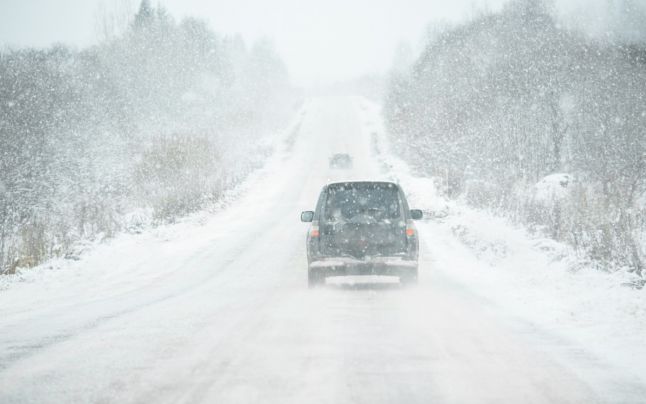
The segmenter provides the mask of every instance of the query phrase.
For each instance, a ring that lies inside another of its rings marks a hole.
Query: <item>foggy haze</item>
[[[411,404],[416,403],[643,403],[646,396],[646,138],[646,0],[331,0],[324,2],[289,0],[0,0],[0,403],[134,402]]]
[[[453,23],[467,20],[477,13],[497,10],[507,0],[460,0],[449,2],[438,0],[381,0],[377,2],[366,0],[348,2],[334,0],[323,3],[311,1],[283,0],[268,2],[252,0],[221,2],[210,2],[198,0],[166,0],[152,2],[164,6],[177,19],[187,16],[197,16],[207,20],[215,31],[222,34],[240,33],[249,42],[265,37],[272,40],[288,68],[292,82],[298,85],[318,84],[357,77],[364,74],[383,73],[389,69],[396,46],[403,41],[410,43],[416,51],[421,45],[427,25]],[[32,46],[43,47],[59,42],[83,47],[98,42],[96,15],[102,6],[113,10],[115,4],[128,4],[134,13],[138,2],[131,0],[60,0],[55,2],[44,0],[2,0],[0,17],[0,45],[14,47]],[[561,0],[555,2],[559,12],[572,27],[584,29],[595,35],[617,34],[633,38],[645,35],[643,25],[638,22],[645,15],[646,3],[640,0],[617,3],[603,1]]]

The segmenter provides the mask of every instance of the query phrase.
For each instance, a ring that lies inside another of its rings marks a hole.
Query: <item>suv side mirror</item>
[[[417,220],[422,219],[423,215],[423,214],[422,210],[416,209],[411,209],[410,212],[411,217],[413,220]]]
[[[300,220],[303,222],[312,222],[314,217],[314,212],[312,211],[302,211],[301,214]]]

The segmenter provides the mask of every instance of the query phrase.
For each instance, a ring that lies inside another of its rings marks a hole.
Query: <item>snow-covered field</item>
[[[641,403],[646,395],[646,346],[646,294],[621,285],[628,280],[625,274],[605,274],[582,267],[565,247],[530,235],[492,216],[437,197],[430,179],[414,177],[404,162],[392,156],[381,125],[378,106],[359,98],[324,97],[310,100],[303,109],[295,138],[289,137],[271,160],[235,192],[223,208],[136,235],[127,234],[89,248],[78,261],[60,260],[0,280],[0,402],[148,402],[279,403],[578,402]],[[313,208],[319,190],[326,181],[345,179],[398,179],[410,196],[411,205],[447,215],[419,223],[422,246],[419,287],[407,291],[390,282],[335,281],[320,290],[307,290],[304,236],[306,226],[298,221],[299,211]],[[356,168],[349,172],[328,169],[328,157],[337,152],[351,153]]]

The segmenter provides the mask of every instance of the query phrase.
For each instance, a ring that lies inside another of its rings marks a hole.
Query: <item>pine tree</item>
[[[154,10],[150,4],[150,0],[142,0],[138,11],[134,19],[134,29],[145,29],[149,27],[152,23],[154,19]]]

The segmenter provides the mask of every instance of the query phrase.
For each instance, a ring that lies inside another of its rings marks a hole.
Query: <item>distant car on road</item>
[[[401,284],[415,284],[418,278],[418,233],[413,221],[422,218],[422,210],[409,209],[404,193],[397,184],[390,182],[340,182],[326,185],[321,191],[315,211],[305,211],[301,213],[301,222],[312,222],[306,238],[308,265],[308,283],[310,287],[325,283],[326,276],[360,275],[386,275],[399,276]]]
[[[339,153],[332,155],[329,159],[329,167],[333,169],[351,169],[353,166],[353,162],[352,158],[349,154],[345,153]]]

